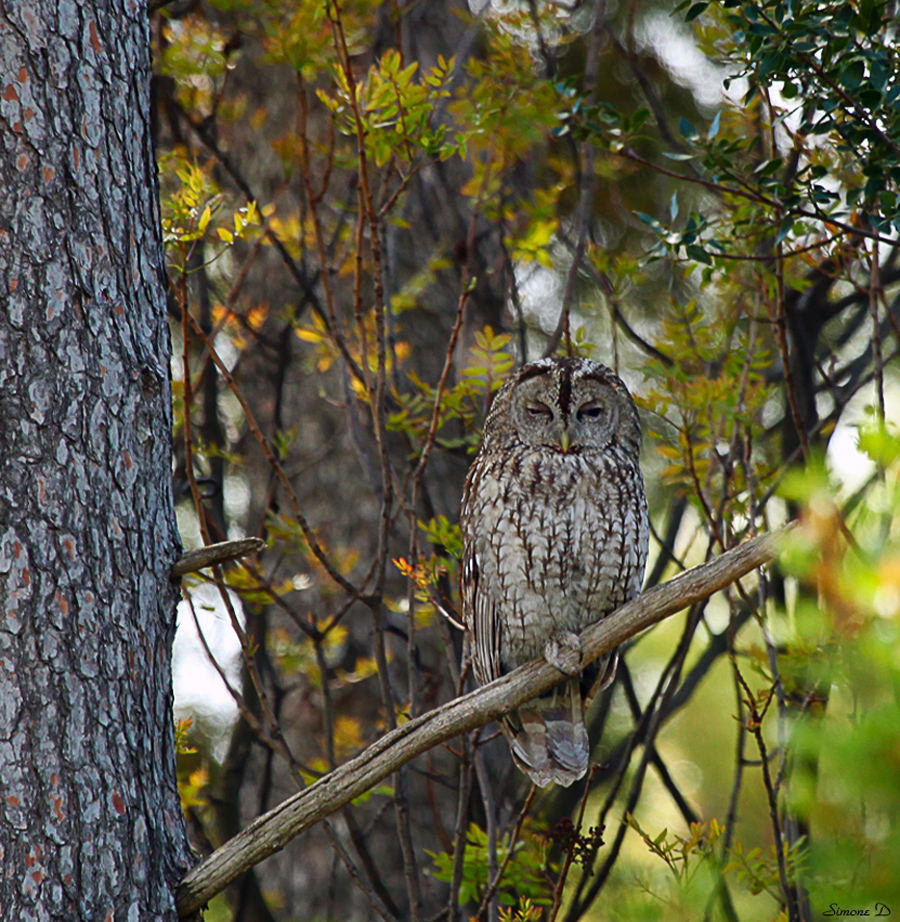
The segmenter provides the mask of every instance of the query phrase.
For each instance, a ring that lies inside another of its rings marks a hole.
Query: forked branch
[[[516,708],[565,679],[553,666],[538,659],[483,687],[395,728],[358,755],[262,816],[185,875],[177,890],[177,907],[182,918],[198,910],[234,878],[287,845],[289,841],[333,813],[430,748],[487,723]],[[753,539],[654,588],[585,631],[580,637],[585,661],[590,662],[628,638],[703,599],[772,560],[776,553],[776,543],[783,531]]]

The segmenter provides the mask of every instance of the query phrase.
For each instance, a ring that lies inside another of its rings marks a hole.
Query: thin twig
[[[562,299],[561,313],[556,327],[542,354],[546,357],[555,353],[561,342],[565,341],[566,353],[572,355],[570,320],[571,309],[590,231],[597,178],[594,163],[594,145],[589,139],[582,142],[577,149],[578,167],[580,175],[580,186],[579,199],[576,215],[577,237]],[[584,72],[585,101],[588,106],[593,102],[597,87],[601,38],[604,31],[606,0],[596,0],[594,14],[595,18],[588,43]]]
[[[525,801],[520,811],[514,828],[510,837],[504,857],[496,871],[483,897],[477,913],[473,917],[478,920],[482,919],[488,906],[492,901],[501,881],[514,854],[516,845],[529,809],[538,789],[536,785],[532,784]]]
[[[338,571],[328,558],[307,521],[300,511],[299,502],[281,465],[262,433],[257,423],[250,407],[224,361],[218,355],[215,349],[195,320],[188,315],[192,329],[201,339],[241,406],[248,424],[264,453],[269,464],[277,476],[290,502],[294,516],[312,553],[325,569],[333,581],[348,593],[364,601],[364,595]]]
[[[372,274],[376,344],[376,375],[374,388],[367,388],[381,467],[381,514],[379,523],[374,598],[370,603],[375,627],[375,652],[386,723],[391,730],[397,726],[395,699],[392,691],[385,643],[383,594],[387,571],[388,549],[394,496],[392,472],[387,442],[386,390],[387,386],[386,320],[387,304],[385,300],[379,219],[372,192],[368,158],[366,151],[366,129],[359,106],[359,96],[339,5],[329,0],[326,4],[326,14],[331,24],[335,50],[347,84],[349,105],[355,123],[359,174],[360,230],[365,216],[368,226],[373,269]],[[412,840],[405,774],[401,766],[394,777],[394,801],[410,911],[412,922],[419,922],[422,901],[418,865]],[[362,354],[363,367],[368,367],[368,354]],[[357,285],[361,278],[361,265],[357,263]]]
[[[749,712],[747,727],[748,731],[755,739],[760,756],[764,787],[766,792],[773,835],[780,883],[790,922],[801,922],[800,917],[796,889],[786,867],[783,833],[779,813],[776,787],[771,776],[768,748],[765,742],[762,729],[763,719],[770,703],[773,699],[776,687],[774,683],[762,711],[758,708],[755,696],[743,676],[735,660],[733,660],[734,673],[744,692],[744,700]]]
[[[575,846],[574,839],[567,850],[561,871],[555,887],[554,900],[549,917],[549,922],[555,922],[561,907],[566,880],[574,858]],[[586,780],[582,797],[577,821],[574,825],[575,834],[580,836],[583,826],[584,816],[593,780],[599,766],[592,763],[589,776]],[[583,868],[587,873],[587,865]]]

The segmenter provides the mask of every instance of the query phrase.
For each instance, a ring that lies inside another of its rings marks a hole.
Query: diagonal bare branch
[[[564,678],[553,666],[538,659],[483,687],[395,728],[361,753],[256,820],[188,873],[177,888],[178,915],[185,917],[199,909],[234,878],[287,845],[289,841],[322,820],[428,749],[495,719],[561,682]],[[757,537],[702,565],[686,571],[621,607],[612,615],[587,629],[580,637],[586,664],[635,634],[704,599],[753,570],[773,561],[782,531]]]
[[[174,579],[202,569],[262,551],[266,545],[264,540],[254,537],[221,542],[205,546],[185,553],[173,564],[169,576]]]

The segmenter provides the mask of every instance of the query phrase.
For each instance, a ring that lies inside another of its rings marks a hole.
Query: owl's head
[[[640,449],[641,433],[637,410],[629,392],[619,377],[606,366],[588,359],[552,357],[526,364],[510,378],[496,396],[485,424],[484,444],[487,449],[516,442],[545,447],[564,453],[576,453],[587,449],[602,450],[615,447],[637,460]]]

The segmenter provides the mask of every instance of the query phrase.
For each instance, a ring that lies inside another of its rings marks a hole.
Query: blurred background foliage
[[[629,645],[616,684],[590,712],[596,767],[582,786],[530,792],[490,727],[429,753],[247,875],[213,902],[206,918],[247,921],[332,919],[803,920],[844,910],[900,910],[900,533],[900,437],[898,433],[900,86],[894,4],[875,0],[689,0],[676,6],[649,0],[472,0],[150,0],[155,63],[154,109],[175,356],[175,496],[186,546],[250,534],[266,538],[266,552],[186,586],[177,694],[183,799],[196,848],[204,853],[395,725],[468,689],[457,615],[458,498],[491,396],[514,365],[556,351],[589,355],[617,369],[637,396],[646,435],[643,461],[653,524],[648,586],[792,519],[778,565],[667,621]]]

